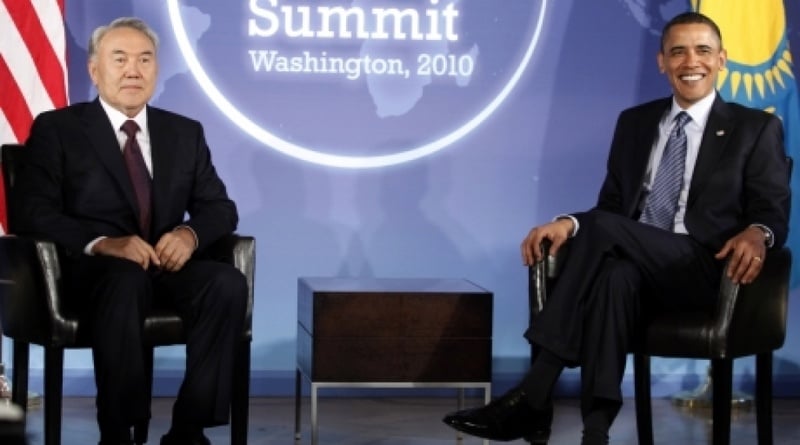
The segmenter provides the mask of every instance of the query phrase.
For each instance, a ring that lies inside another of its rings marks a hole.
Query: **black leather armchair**
[[[2,322],[3,334],[13,339],[13,363],[12,400],[24,408],[27,404],[29,352],[30,343],[44,347],[44,437],[46,445],[60,445],[64,349],[87,348],[90,344],[79,334],[79,322],[75,315],[64,310],[58,250],[54,244],[46,240],[4,235],[0,240],[0,318]],[[251,237],[232,235],[222,239],[204,253],[211,258],[231,263],[246,276],[249,292],[245,326],[235,357],[231,414],[231,444],[243,445],[247,443],[249,400],[250,355],[255,257],[255,240]],[[163,309],[156,309],[145,320],[144,336],[150,349],[147,364],[152,371],[153,353],[156,346],[184,344],[186,340],[181,319],[174,313]],[[2,166],[7,197],[11,201],[25,198],[14,195],[15,176],[19,171],[22,146],[5,144],[2,148]],[[148,424],[134,425],[134,440],[138,445],[147,442]],[[10,215],[11,229],[13,234],[13,215]],[[152,372],[150,384],[152,389]]]
[[[640,445],[653,445],[653,436],[650,383],[650,357],[654,356],[711,360],[713,388],[713,445],[727,445],[730,441],[732,382],[732,363],[734,358],[756,355],[756,389],[755,393],[758,443],[762,445],[772,445],[772,352],[781,347],[785,339],[791,255],[787,248],[768,252],[763,268],[757,279],[749,285],[736,285],[724,275],[720,287],[717,307],[713,311],[666,314],[659,314],[645,326],[641,342],[634,350],[634,378],[638,437]],[[558,251],[556,258],[549,257],[529,269],[529,300],[532,318],[546,303],[548,292],[557,279],[560,267],[567,259],[569,242]]]

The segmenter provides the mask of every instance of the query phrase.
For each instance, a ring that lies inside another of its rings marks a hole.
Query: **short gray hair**
[[[98,27],[93,32],[89,41],[88,50],[88,57],[90,60],[96,56],[98,46],[100,42],[109,30],[123,28],[131,28],[141,32],[150,39],[157,52],[159,41],[158,37],[154,30],[147,25],[143,20],[135,17],[121,17],[112,21],[110,24]]]

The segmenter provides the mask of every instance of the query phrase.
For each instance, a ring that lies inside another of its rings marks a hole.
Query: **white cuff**
[[[93,256],[94,254],[92,251],[93,247],[100,241],[108,237],[106,236],[101,236],[96,238],[87,244],[84,248],[83,252],[87,255]]]
[[[570,235],[569,236],[570,238],[574,237],[577,233],[579,229],[579,224],[577,218],[576,218],[572,215],[566,214],[562,214],[557,216],[552,220],[555,221],[561,219],[569,219],[573,222],[574,226],[572,231]]]

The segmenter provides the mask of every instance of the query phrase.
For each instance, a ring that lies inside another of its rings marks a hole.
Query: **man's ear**
[[[87,63],[87,70],[90,77],[92,81],[93,85],[97,85],[96,78],[96,64],[94,61],[90,59]]]

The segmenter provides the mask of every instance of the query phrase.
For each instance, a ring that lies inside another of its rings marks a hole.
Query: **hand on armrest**
[[[549,256],[555,256],[562,245],[567,241],[574,230],[574,224],[572,220],[568,218],[562,218],[540,226],[534,227],[528,234],[522,242],[520,249],[524,265],[530,266],[541,261],[544,257],[544,253],[540,246],[545,241],[550,241]]]
[[[727,258],[728,262],[725,268],[727,277],[737,284],[749,284],[758,276],[762,269],[764,261],[766,260],[766,246],[764,242],[764,235],[762,230],[755,226],[750,226],[728,240],[715,256],[719,260]]]

